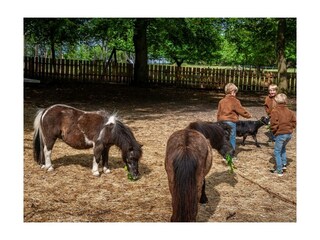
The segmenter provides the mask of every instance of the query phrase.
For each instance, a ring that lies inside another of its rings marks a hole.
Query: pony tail
[[[177,156],[173,162],[174,177],[173,198],[174,208],[177,210],[172,212],[177,213],[172,217],[171,221],[178,222],[188,222],[196,220],[196,215],[198,207],[197,184],[196,173],[198,166],[196,158],[188,148],[184,148],[182,153]]]
[[[33,145],[33,152],[34,160],[40,165],[44,165],[45,163],[45,161],[43,149],[44,146],[43,141],[41,126],[41,117],[44,110],[45,109],[42,109],[37,112],[34,122],[34,126]]]

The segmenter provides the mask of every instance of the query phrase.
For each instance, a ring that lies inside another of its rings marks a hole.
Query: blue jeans
[[[224,123],[228,124],[231,128],[230,139],[230,143],[235,151],[236,147],[236,123],[229,121],[224,121]]]
[[[280,134],[282,135],[275,136],[274,155],[275,155],[276,163],[276,169],[278,173],[282,173],[282,167],[287,164],[286,151],[286,147],[287,143],[291,140],[292,134]]]
[[[269,140],[267,141],[273,141],[274,142],[275,141],[275,137],[271,130],[269,130],[268,134]]]

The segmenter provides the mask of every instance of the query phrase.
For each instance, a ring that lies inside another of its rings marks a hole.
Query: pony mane
[[[198,121],[199,122],[194,122],[189,124],[188,128],[196,130],[202,133],[205,137],[209,139],[212,147],[216,148],[220,148],[223,144],[224,143],[220,140],[225,137],[229,138],[230,132],[230,128],[227,127],[229,126],[223,126],[219,123],[206,122]]]
[[[115,124],[113,125],[117,124],[117,120],[118,122],[119,120],[116,114],[113,114],[109,116],[108,117],[106,120],[105,126],[106,125],[110,125]]]
[[[224,131],[224,133],[228,141],[230,140],[231,130],[231,126],[224,122],[220,121],[219,122],[213,123],[211,124],[216,125],[217,125],[221,127]]]

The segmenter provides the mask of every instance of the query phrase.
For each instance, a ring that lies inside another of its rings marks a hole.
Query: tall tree
[[[149,24],[150,20],[148,19],[141,18],[137,18],[136,20],[135,18],[134,28],[134,32],[133,39],[135,51],[134,77],[133,85],[139,85],[140,83],[147,82],[148,75],[147,62],[148,58],[147,43],[147,28]]]
[[[285,36],[286,30],[286,26],[287,26],[285,18],[281,18],[279,19],[278,20],[277,41],[277,54],[278,74],[278,86],[281,91],[286,92],[288,88],[287,75],[287,67],[285,53],[285,46],[286,40]]]

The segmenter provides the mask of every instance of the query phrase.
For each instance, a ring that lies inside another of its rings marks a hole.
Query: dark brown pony
[[[116,145],[121,151],[123,160],[126,165],[129,172],[134,180],[138,178],[139,174],[138,167],[138,162],[142,155],[142,146],[136,140],[130,128],[117,119],[115,114],[110,115],[105,111],[99,111],[91,112],[83,111],[66,105],[58,104],[45,109],[39,110],[34,121],[34,139],[33,137],[34,160],[40,165],[48,171],[52,171],[53,167],[51,163],[51,153],[55,142],[58,137],[70,146],[76,149],[84,149],[93,148],[93,162],[92,173],[96,176],[100,176],[98,166],[100,159],[102,159],[103,171],[105,173],[111,172],[108,166],[108,154],[111,146]]]
[[[172,208],[173,212],[171,218],[171,222],[195,222],[198,210],[198,202],[205,203],[208,201],[205,191],[205,177],[208,173],[212,164],[212,150],[210,144],[202,134],[194,130],[188,129],[183,129],[173,133],[168,140],[166,150],[165,165],[165,169],[167,173],[169,185],[169,189],[172,197]]]
[[[188,125],[187,129],[193,129],[203,134],[210,142],[211,146],[215,149],[225,158],[229,155],[232,157],[234,156],[234,150],[229,140],[230,138],[231,127],[229,125],[218,122],[217,122],[196,121],[198,122],[193,122]]]

